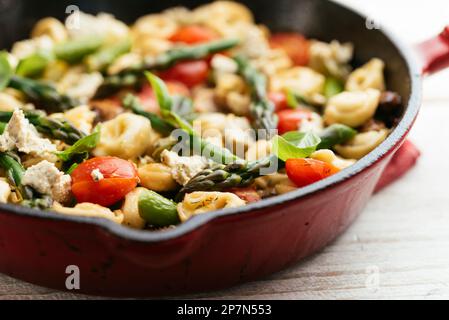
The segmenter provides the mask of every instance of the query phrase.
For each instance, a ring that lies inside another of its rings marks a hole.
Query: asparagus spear
[[[354,137],[357,133],[357,131],[345,125],[339,124],[335,124],[328,127],[321,132],[320,137],[321,141],[317,148],[318,149],[330,149],[338,144],[342,144],[348,141]]]
[[[57,139],[63,141],[68,144],[71,145],[85,136],[85,134],[77,129],[67,121],[48,117],[44,113],[37,111],[26,111],[25,116],[36,128],[39,132],[53,139]],[[0,123],[7,123],[11,119],[13,112],[0,112]]]
[[[100,37],[94,36],[84,37],[77,39],[73,39],[63,43],[57,45],[54,50],[55,54],[58,59],[66,61],[70,63],[77,63],[81,61],[84,57],[97,51],[104,43],[104,39]]]
[[[0,54],[0,91],[7,87],[14,72],[9,62],[7,57],[8,53],[4,51],[1,51]]]
[[[106,47],[91,55],[86,58],[85,62],[91,71],[103,71],[111,64],[120,56],[128,52],[131,48],[131,42],[128,38],[114,45]]]
[[[252,96],[251,111],[254,123],[254,127],[257,129],[261,129],[266,130],[267,136],[271,136],[272,131],[277,128],[278,118],[274,112],[275,108],[273,103],[267,98],[267,81],[266,77],[255,69],[245,57],[241,56],[233,57],[239,68],[239,73],[243,76],[251,88]]]
[[[13,88],[22,92],[32,102],[38,105],[42,108],[50,112],[60,112],[65,111],[79,105],[79,102],[69,96],[58,93],[54,87],[48,84],[34,80],[25,78],[18,76],[12,76],[9,83],[9,87]]]
[[[161,70],[169,68],[179,62],[189,60],[196,60],[205,58],[212,54],[228,50],[236,46],[239,41],[234,39],[229,39],[225,40],[220,40],[193,46],[180,47],[169,50],[156,57],[147,58],[140,66],[124,70],[116,75],[106,77],[102,85],[97,91],[95,98],[103,98],[115,93],[119,90],[125,87],[138,87],[144,79],[143,75],[144,71],[157,70]]]
[[[7,177],[12,185],[14,185],[17,189],[18,193],[22,198],[21,204],[29,207],[34,208],[45,209],[50,207],[52,203],[51,197],[44,195],[38,195],[36,191],[32,187],[22,185],[22,180],[25,170],[21,164],[20,164],[18,156],[10,153],[0,153],[0,165],[6,172]]]
[[[175,201],[181,201],[186,194],[196,191],[221,191],[237,187],[244,187],[249,185],[254,182],[254,180],[263,175],[263,169],[267,170],[271,168],[275,162],[278,162],[278,158],[273,155],[254,162],[238,161],[227,165],[221,164],[214,164],[201,172],[190,180],[180,191],[176,196]],[[281,161],[280,166],[284,165]]]

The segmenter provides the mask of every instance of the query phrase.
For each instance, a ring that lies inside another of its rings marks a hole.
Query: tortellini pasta
[[[341,170],[342,170],[354,164],[356,160],[347,159],[343,159],[339,157],[331,150],[323,149],[324,150],[319,150],[313,153],[310,157],[313,159],[322,161],[331,164],[335,167]]]
[[[137,188],[132,191],[126,195],[125,199],[121,208],[121,212],[123,216],[122,224],[138,229],[143,229],[146,223],[141,217],[139,211],[138,204],[141,191],[147,189],[141,188]]]
[[[382,60],[375,58],[363,66],[357,69],[352,73],[350,75],[346,83],[346,91],[362,91],[368,89],[376,89],[381,91],[385,91],[385,86],[384,75],[383,73],[385,64]]]
[[[195,192],[190,194],[187,194],[182,202],[178,204],[177,208],[180,219],[183,222],[187,220],[193,216],[216,210],[228,208],[232,208],[242,206],[247,203],[234,194],[233,193],[217,192]]]
[[[0,178],[0,203],[7,203],[9,198],[11,194],[11,188],[9,184],[5,178]]]
[[[336,123],[340,123],[352,127],[359,127],[373,117],[379,104],[381,93],[380,91],[373,89],[368,89],[364,91],[347,92],[346,91],[332,97],[328,102],[324,112],[324,122],[329,125]]]
[[[0,111],[4,111],[8,112],[13,111],[22,107],[23,106],[23,102],[11,95],[4,92],[0,92]]]
[[[141,40],[146,37],[153,38],[168,39],[176,32],[178,28],[178,24],[172,19],[162,14],[151,14],[142,17],[137,20],[132,29],[133,36]]]
[[[95,217],[104,218],[112,221],[118,224],[122,223],[124,217],[122,211],[112,211],[108,208],[96,204],[90,203],[80,203],[76,205],[72,208],[62,206],[62,205],[55,201],[52,208],[56,212],[72,216]]]
[[[155,134],[152,128],[149,120],[141,116],[128,113],[124,113],[111,120],[102,123],[100,140],[97,146],[93,151],[94,155],[99,156],[116,156],[125,159],[134,159],[145,153],[145,152],[152,143],[152,138]]]
[[[357,160],[362,158],[377,147],[388,137],[389,130],[384,129],[379,131],[371,131],[358,134],[351,140],[347,143],[343,145],[339,145],[335,146],[335,150],[343,157],[349,159],[355,159]]]
[[[349,43],[342,44],[337,41],[333,41],[330,43],[326,43],[318,41],[312,41],[310,48],[310,57],[309,66],[318,72],[341,79],[345,79],[349,74],[351,69],[349,63],[353,55],[353,45]]]
[[[68,33],[64,25],[60,21],[55,18],[51,17],[40,19],[34,27],[31,34],[33,38],[39,37],[45,35],[50,37],[55,43],[59,43],[65,41],[68,37]]]
[[[323,97],[322,95],[326,78],[321,74],[307,67],[295,67],[281,72],[270,79],[270,90],[276,92],[285,92],[286,90],[290,90],[301,95],[308,100],[314,102],[312,101],[322,102]]]
[[[144,187],[157,192],[166,192],[176,190],[178,185],[172,176],[172,169],[164,164],[158,163],[149,163],[138,168],[138,173],[140,180],[140,184]]]
[[[90,133],[92,130],[94,120],[96,116],[96,113],[90,109],[88,105],[81,105],[83,106],[76,107],[67,111],[63,115],[63,117],[76,127],[76,128],[85,133]]]
[[[268,197],[278,195],[280,195],[296,190],[297,186],[291,181],[285,173],[280,172],[273,174],[260,177],[255,180],[255,185],[260,195],[264,197]]]
[[[212,3],[201,6],[194,10],[193,13],[195,22],[203,24],[212,27],[222,26],[223,27],[233,25],[237,23],[244,23],[253,24],[254,18],[251,12],[248,8],[243,5],[233,1],[217,1]],[[217,31],[221,32],[225,31],[218,27]]]

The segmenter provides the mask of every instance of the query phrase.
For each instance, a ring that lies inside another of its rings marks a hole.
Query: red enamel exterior
[[[260,278],[282,269],[318,251],[344,231],[364,208],[374,191],[387,164],[404,141],[417,115],[420,102],[420,73],[415,64],[411,62],[409,52],[391,38],[397,49],[393,56],[406,62],[409,80],[395,79],[406,86],[408,105],[401,122],[386,141],[369,155],[347,170],[296,192],[225,212],[216,212],[195,217],[176,229],[158,233],[130,230],[106,220],[64,216],[48,212],[39,212],[9,205],[0,205],[0,272],[40,285],[65,290],[66,267],[73,264],[80,268],[81,290],[76,292],[110,296],[159,296],[217,289]],[[330,7],[329,17],[333,17],[338,5],[320,0],[317,12],[322,12],[321,5]],[[389,75],[393,78],[399,74],[395,64]],[[303,1],[312,8],[318,1]],[[294,5],[297,1],[285,0],[284,4]],[[246,1],[256,6],[260,1]],[[377,41],[385,41],[376,33]]]

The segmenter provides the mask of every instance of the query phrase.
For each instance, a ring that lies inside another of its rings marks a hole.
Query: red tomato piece
[[[278,130],[280,135],[292,131],[297,131],[303,120],[311,120],[312,114],[310,111],[302,109],[285,109],[277,112],[279,119],[278,126]]]
[[[267,94],[269,99],[275,106],[275,111],[277,112],[288,108],[287,97],[285,93],[281,92],[271,92]]]
[[[137,186],[139,180],[136,168],[131,162],[115,157],[97,157],[86,161],[77,166],[71,175],[72,181],[72,192],[79,203],[86,202],[93,203],[108,207],[122,199]],[[98,170],[103,177],[97,181],[93,179],[92,170]]]
[[[309,61],[310,51],[310,42],[302,35],[298,33],[291,32],[289,33],[276,33],[272,35],[270,39],[270,43],[271,47],[275,48],[279,48],[283,49],[292,60],[295,65],[301,65],[299,66],[307,65]]]
[[[187,61],[179,63],[167,70],[159,72],[159,76],[164,80],[167,81],[175,81],[180,82],[190,88],[203,83],[207,80],[209,72],[209,65],[206,61],[202,60],[198,60],[196,61]]]
[[[321,161],[313,159],[290,159],[286,161],[286,171],[289,179],[299,187],[303,187],[328,177],[339,172],[340,170],[334,166],[328,163]]]
[[[200,43],[209,42],[217,38],[217,34],[212,30],[208,28],[202,26],[194,25],[189,26],[185,26],[178,29],[177,31],[169,40],[173,42],[179,42],[189,44],[196,44]]]
[[[249,203],[257,202],[261,200],[260,196],[254,188],[233,188],[229,190],[228,191],[228,192],[233,193],[239,197],[241,199]]]

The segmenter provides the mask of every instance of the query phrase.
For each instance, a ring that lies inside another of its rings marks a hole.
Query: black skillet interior
[[[394,44],[379,30],[367,28],[366,21],[356,14],[336,4],[326,0],[278,0],[274,2],[270,0],[245,0],[239,1],[247,5],[254,12],[258,22],[268,25],[272,30],[293,31],[299,31],[310,37],[328,41],[335,39],[354,42],[356,50],[356,58],[354,64],[358,64],[376,56],[387,62],[387,76],[389,89],[398,92],[406,101],[410,94],[410,78],[406,63],[399,53]],[[0,0],[0,48],[9,48],[13,42],[27,37],[34,23],[39,19],[46,16],[53,16],[63,20],[67,15],[66,11],[69,6],[76,5],[80,10],[90,13],[106,12],[114,14],[118,18],[127,22],[131,23],[141,16],[151,12],[157,12],[170,7],[182,5],[192,8],[211,1],[195,0],[185,0],[181,1],[171,0],[157,1],[149,0],[54,0]]]

